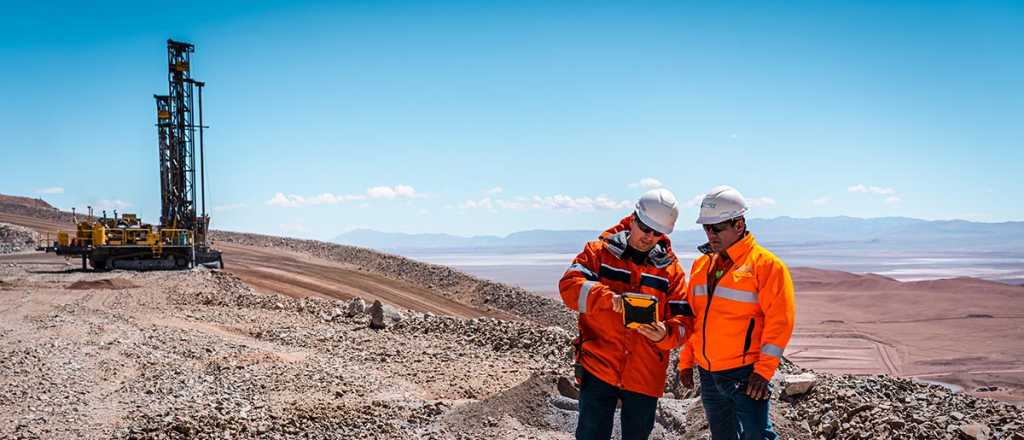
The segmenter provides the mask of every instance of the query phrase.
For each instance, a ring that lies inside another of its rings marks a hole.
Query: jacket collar
[[[753,234],[748,230],[744,237],[725,250],[731,261],[735,262],[739,261],[747,255],[757,244]],[[705,243],[696,248],[702,253],[710,256],[714,253],[709,244]]]
[[[739,262],[748,255],[750,251],[756,244],[753,234],[748,231],[743,238],[739,240],[728,248],[725,250],[729,257],[734,262]]]
[[[606,248],[617,258],[621,259],[627,247],[630,230],[630,226],[633,220],[633,216],[629,215],[621,220],[619,223],[606,230],[600,235],[600,239],[606,243]],[[666,234],[659,241],[647,254],[647,263],[648,263],[660,269],[666,267],[677,260],[671,248],[671,241]]]

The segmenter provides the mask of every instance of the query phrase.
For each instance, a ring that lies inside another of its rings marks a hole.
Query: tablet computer
[[[643,324],[649,324],[659,321],[660,312],[660,307],[657,297],[647,294],[627,292],[622,295],[623,303],[623,321],[625,326],[629,328],[636,328]]]

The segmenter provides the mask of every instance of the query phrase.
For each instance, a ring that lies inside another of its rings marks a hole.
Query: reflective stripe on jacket
[[[559,282],[560,295],[568,307],[579,312],[578,326],[582,341],[580,361],[586,370],[605,382],[623,389],[659,398],[664,390],[670,350],[680,345],[684,339],[686,324],[692,326],[692,319],[669,316],[669,301],[685,301],[685,275],[671,247],[668,237],[662,238],[648,254],[642,265],[622,256],[626,249],[632,215],[600,235],[599,239],[586,244],[582,252],[576,257]],[[661,316],[668,331],[667,336],[655,344],[637,331],[624,327],[622,314],[612,310],[612,294],[621,294],[626,292],[644,293],[658,298]]]
[[[732,262],[730,269],[724,273],[712,290],[708,280],[717,255],[705,254],[693,263],[690,280],[687,289],[687,296],[696,316],[693,334],[680,353],[679,369],[689,368],[696,364],[709,371],[721,371],[754,364],[754,371],[766,379],[772,378],[792,334],[795,320],[795,295],[793,283],[788,269],[778,257],[757,244],[752,234],[748,234],[726,250]]]

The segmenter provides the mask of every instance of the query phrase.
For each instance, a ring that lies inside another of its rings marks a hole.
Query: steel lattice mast
[[[205,211],[201,217],[197,211],[195,137],[197,128],[201,131],[203,127],[196,126],[194,119],[194,88],[199,88],[201,106],[201,90],[204,84],[191,78],[191,55],[195,49],[193,44],[167,40],[169,94],[165,96],[156,96],[158,112],[158,128],[160,136],[160,159],[162,210],[161,215],[161,225],[165,227],[192,230],[195,234],[196,242],[205,244],[207,221]]]

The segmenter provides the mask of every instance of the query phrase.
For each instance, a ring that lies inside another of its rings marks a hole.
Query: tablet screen
[[[643,324],[649,324],[658,321],[659,309],[658,299],[655,296],[637,293],[623,293],[623,321],[625,326],[631,328],[635,328]]]

